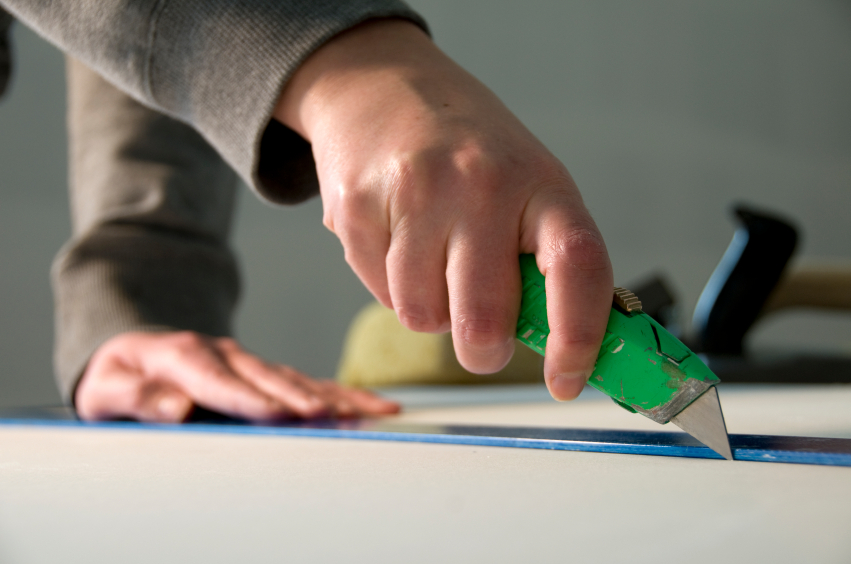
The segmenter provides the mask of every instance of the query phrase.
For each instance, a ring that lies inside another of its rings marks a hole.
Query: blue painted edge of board
[[[157,424],[126,421],[86,422],[70,417],[3,417],[0,413],[0,426],[73,428],[154,432],[202,433],[406,442],[520,448],[714,459],[723,458],[685,433],[589,429],[571,429],[394,423],[383,420],[310,421],[281,425],[258,425],[232,421],[192,422],[181,424]],[[851,467],[851,439],[842,439],[732,434],[730,440],[735,460]]]

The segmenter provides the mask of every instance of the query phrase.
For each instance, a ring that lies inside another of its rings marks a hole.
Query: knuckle
[[[209,340],[205,337],[193,331],[179,331],[170,336],[172,346],[174,346],[182,350],[191,349],[207,345]]]
[[[382,176],[387,187],[391,189],[409,186],[415,184],[419,176],[418,172],[421,167],[420,162],[422,159],[410,153],[402,152],[398,152],[389,159],[388,164]]]
[[[219,337],[214,340],[220,349],[227,351],[238,351],[242,349],[239,344],[233,337]]]
[[[566,324],[561,327],[556,327],[555,331],[560,338],[562,345],[570,349],[599,348],[602,336],[599,329],[585,324],[575,322]]]
[[[473,204],[481,205],[495,203],[501,203],[504,199],[504,180],[505,174],[501,167],[489,157],[480,153],[480,149],[466,149],[456,156],[456,168],[464,181],[465,193],[471,200]]]
[[[208,351],[214,348],[214,343],[213,339],[204,335],[191,331],[180,331],[167,336],[163,342],[160,353],[163,357],[176,365],[192,364],[194,360],[198,358],[199,353],[203,351]]]
[[[493,197],[497,203],[505,203],[507,194],[511,192],[520,197],[531,192],[549,192],[555,198],[563,198],[573,184],[569,174],[562,164],[547,151],[507,155],[500,154],[504,158],[495,158],[493,148],[486,142],[476,140],[458,149],[454,155],[454,166],[456,171],[464,181],[468,193],[474,202],[486,202]],[[507,201],[517,202],[511,199]]]
[[[334,224],[339,227],[350,222],[356,222],[360,219],[368,215],[369,210],[374,206],[374,197],[371,190],[366,185],[354,185],[341,188],[337,197],[338,199],[334,216]]]
[[[370,212],[371,206],[371,197],[364,189],[350,188],[344,188],[337,195],[333,206],[326,207],[323,213],[323,225],[340,238],[344,244],[348,241],[357,241],[365,225],[375,219]]]
[[[459,148],[454,152],[453,159],[455,168],[464,176],[470,178],[489,178],[496,175],[498,167],[492,156],[490,151],[480,142],[470,142]]]
[[[454,329],[455,332],[463,344],[475,349],[490,349],[503,346],[507,341],[504,317],[492,309],[483,309],[460,316]]]
[[[396,306],[395,310],[400,323],[407,328],[413,331],[431,333],[440,332],[445,329],[447,321],[432,308],[414,304],[408,304],[400,306]]]
[[[574,187],[574,181],[565,167],[565,165],[548,153],[538,155],[537,158],[529,159],[529,165],[535,172],[538,183],[540,189],[552,191],[554,196],[562,196],[566,193],[569,193],[569,188]]]
[[[553,260],[569,265],[578,270],[591,272],[606,271],[610,268],[610,264],[606,247],[602,237],[596,229],[585,227],[580,227],[564,231],[554,236],[550,243]]]

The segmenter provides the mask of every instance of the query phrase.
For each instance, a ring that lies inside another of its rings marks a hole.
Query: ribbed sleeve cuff
[[[76,385],[92,354],[111,337],[129,331],[155,332],[189,330],[212,336],[230,335],[230,322],[239,292],[235,259],[218,245],[198,238],[126,225],[109,225],[66,247],[54,263],[52,275],[56,302],[56,328],[55,367],[60,392],[67,403],[72,401]]]
[[[153,15],[148,81],[149,93],[156,105],[166,108],[195,126],[247,183],[266,199],[278,203],[294,203],[311,196],[318,188],[313,161],[308,143],[289,129],[270,120],[275,104],[286,81],[312,52],[335,35],[368,19],[392,17],[407,19],[426,29],[426,23],[403,2],[396,0],[288,0],[206,0],[201,11],[195,3],[171,0]]]

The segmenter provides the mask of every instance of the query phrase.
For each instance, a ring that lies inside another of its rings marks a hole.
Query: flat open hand
[[[478,374],[499,371],[512,356],[521,289],[518,258],[521,253],[535,253],[541,272],[545,274],[550,329],[545,366],[545,379],[555,399],[571,399],[580,393],[593,367],[606,326],[612,293],[612,273],[605,245],[567,170],[488,89],[444,55],[417,26],[399,20],[379,20],[353,28],[328,42],[301,66],[282,93],[274,115],[311,142],[319,177],[325,225],[341,239],[347,262],[380,302],[394,309],[403,324],[413,330],[431,332],[452,330],[456,354],[463,367]]]
[[[290,367],[266,362],[242,349],[234,339],[208,337],[193,332],[153,333],[130,332],[115,336],[102,345],[93,356],[75,392],[75,406],[80,417],[87,420],[125,418],[154,422],[180,422],[185,420],[197,406],[237,418],[257,421],[320,417],[349,417],[398,413],[399,405],[364,391],[348,389],[329,381],[313,380]]]

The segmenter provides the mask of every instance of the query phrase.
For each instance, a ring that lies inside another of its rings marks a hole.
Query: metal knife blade
[[[728,460],[733,460],[724,418],[716,388],[712,386],[696,400],[674,417],[670,421]]]

